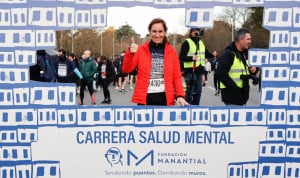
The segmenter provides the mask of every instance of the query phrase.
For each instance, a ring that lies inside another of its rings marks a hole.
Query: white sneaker
[[[120,90],[119,89],[118,85],[117,87],[115,87],[116,90]]]
[[[134,87],[130,86],[130,90],[134,89],[132,88]]]
[[[100,92],[101,91],[101,87],[98,87],[97,91]]]

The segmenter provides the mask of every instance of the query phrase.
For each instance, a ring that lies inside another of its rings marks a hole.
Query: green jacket
[[[94,75],[97,71],[97,65],[94,60],[94,59],[90,57],[89,59],[83,59],[82,61],[81,68],[81,72],[83,76],[83,79],[89,82],[93,80],[94,79]]]

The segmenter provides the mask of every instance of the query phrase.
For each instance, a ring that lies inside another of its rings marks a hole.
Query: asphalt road
[[[202,94],[200,104],[202,106],[224,106],[224,104],[221,100],[221,95],[217,96],[215,94],[215,90],[213,84],[213,76],[210,74],[208,74],[208,82],[205,87],[202,88]],[[135,106],[136,104],[131,102],[131,98],[133,93],[134,87],[131,91],[128,83],[125,88],[126,92],[122,92],[122,93],[115,89],[115,88],[116,87],[111,84],[109,88],[111,96],[112,101],[110,105],[121,106],[128,106],[133,105]],[[258,86],[251,86],[249,99],[247,103],[247,106],[259,106],[260,102],[260,94],[258,88]],[[101,89],[100,93],[98,90],[95,94],[96,100],[96,105],[109,105],[107,104],[101,104],[101,103],[104,99],[103,91],[101,87]],[[85,92],[84,103],[83,101],[84,105],[92,105],[91,100],[91,99],[87,90]],[[77,95],[76,100],[77,103],[79,103],[79,95]]]

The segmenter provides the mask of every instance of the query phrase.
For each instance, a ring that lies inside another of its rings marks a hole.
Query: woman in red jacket
[[[171,45],[167,41],[166,35],[167,29],[165,21],[159,18],[151,20],[148,29],[151,37],[151,41],[147,42],[140,46],[134,43],[134,39],[132,37],[132,43],[130,47],[126,52],[124,58],[122,70],[126,73],[131,73],[138,65],[138,70],[136,84],[132,99],[132,102],[142,105],[175,105],[175,97],[177,104],[183,106],[189,104],[184,100],[185,94],[183,88],[179,61],[177,53]]]

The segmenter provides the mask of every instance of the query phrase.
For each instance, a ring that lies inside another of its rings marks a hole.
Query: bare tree
[[[222,13],[217,18],[226,22],[231,25],[232,40],[233,42],[234,37],[234,33],[236,28],[238,27],[242,27],[247,21],[252,11],[250,8],[246,8],[230,7],[226,7],[222,8]]]

